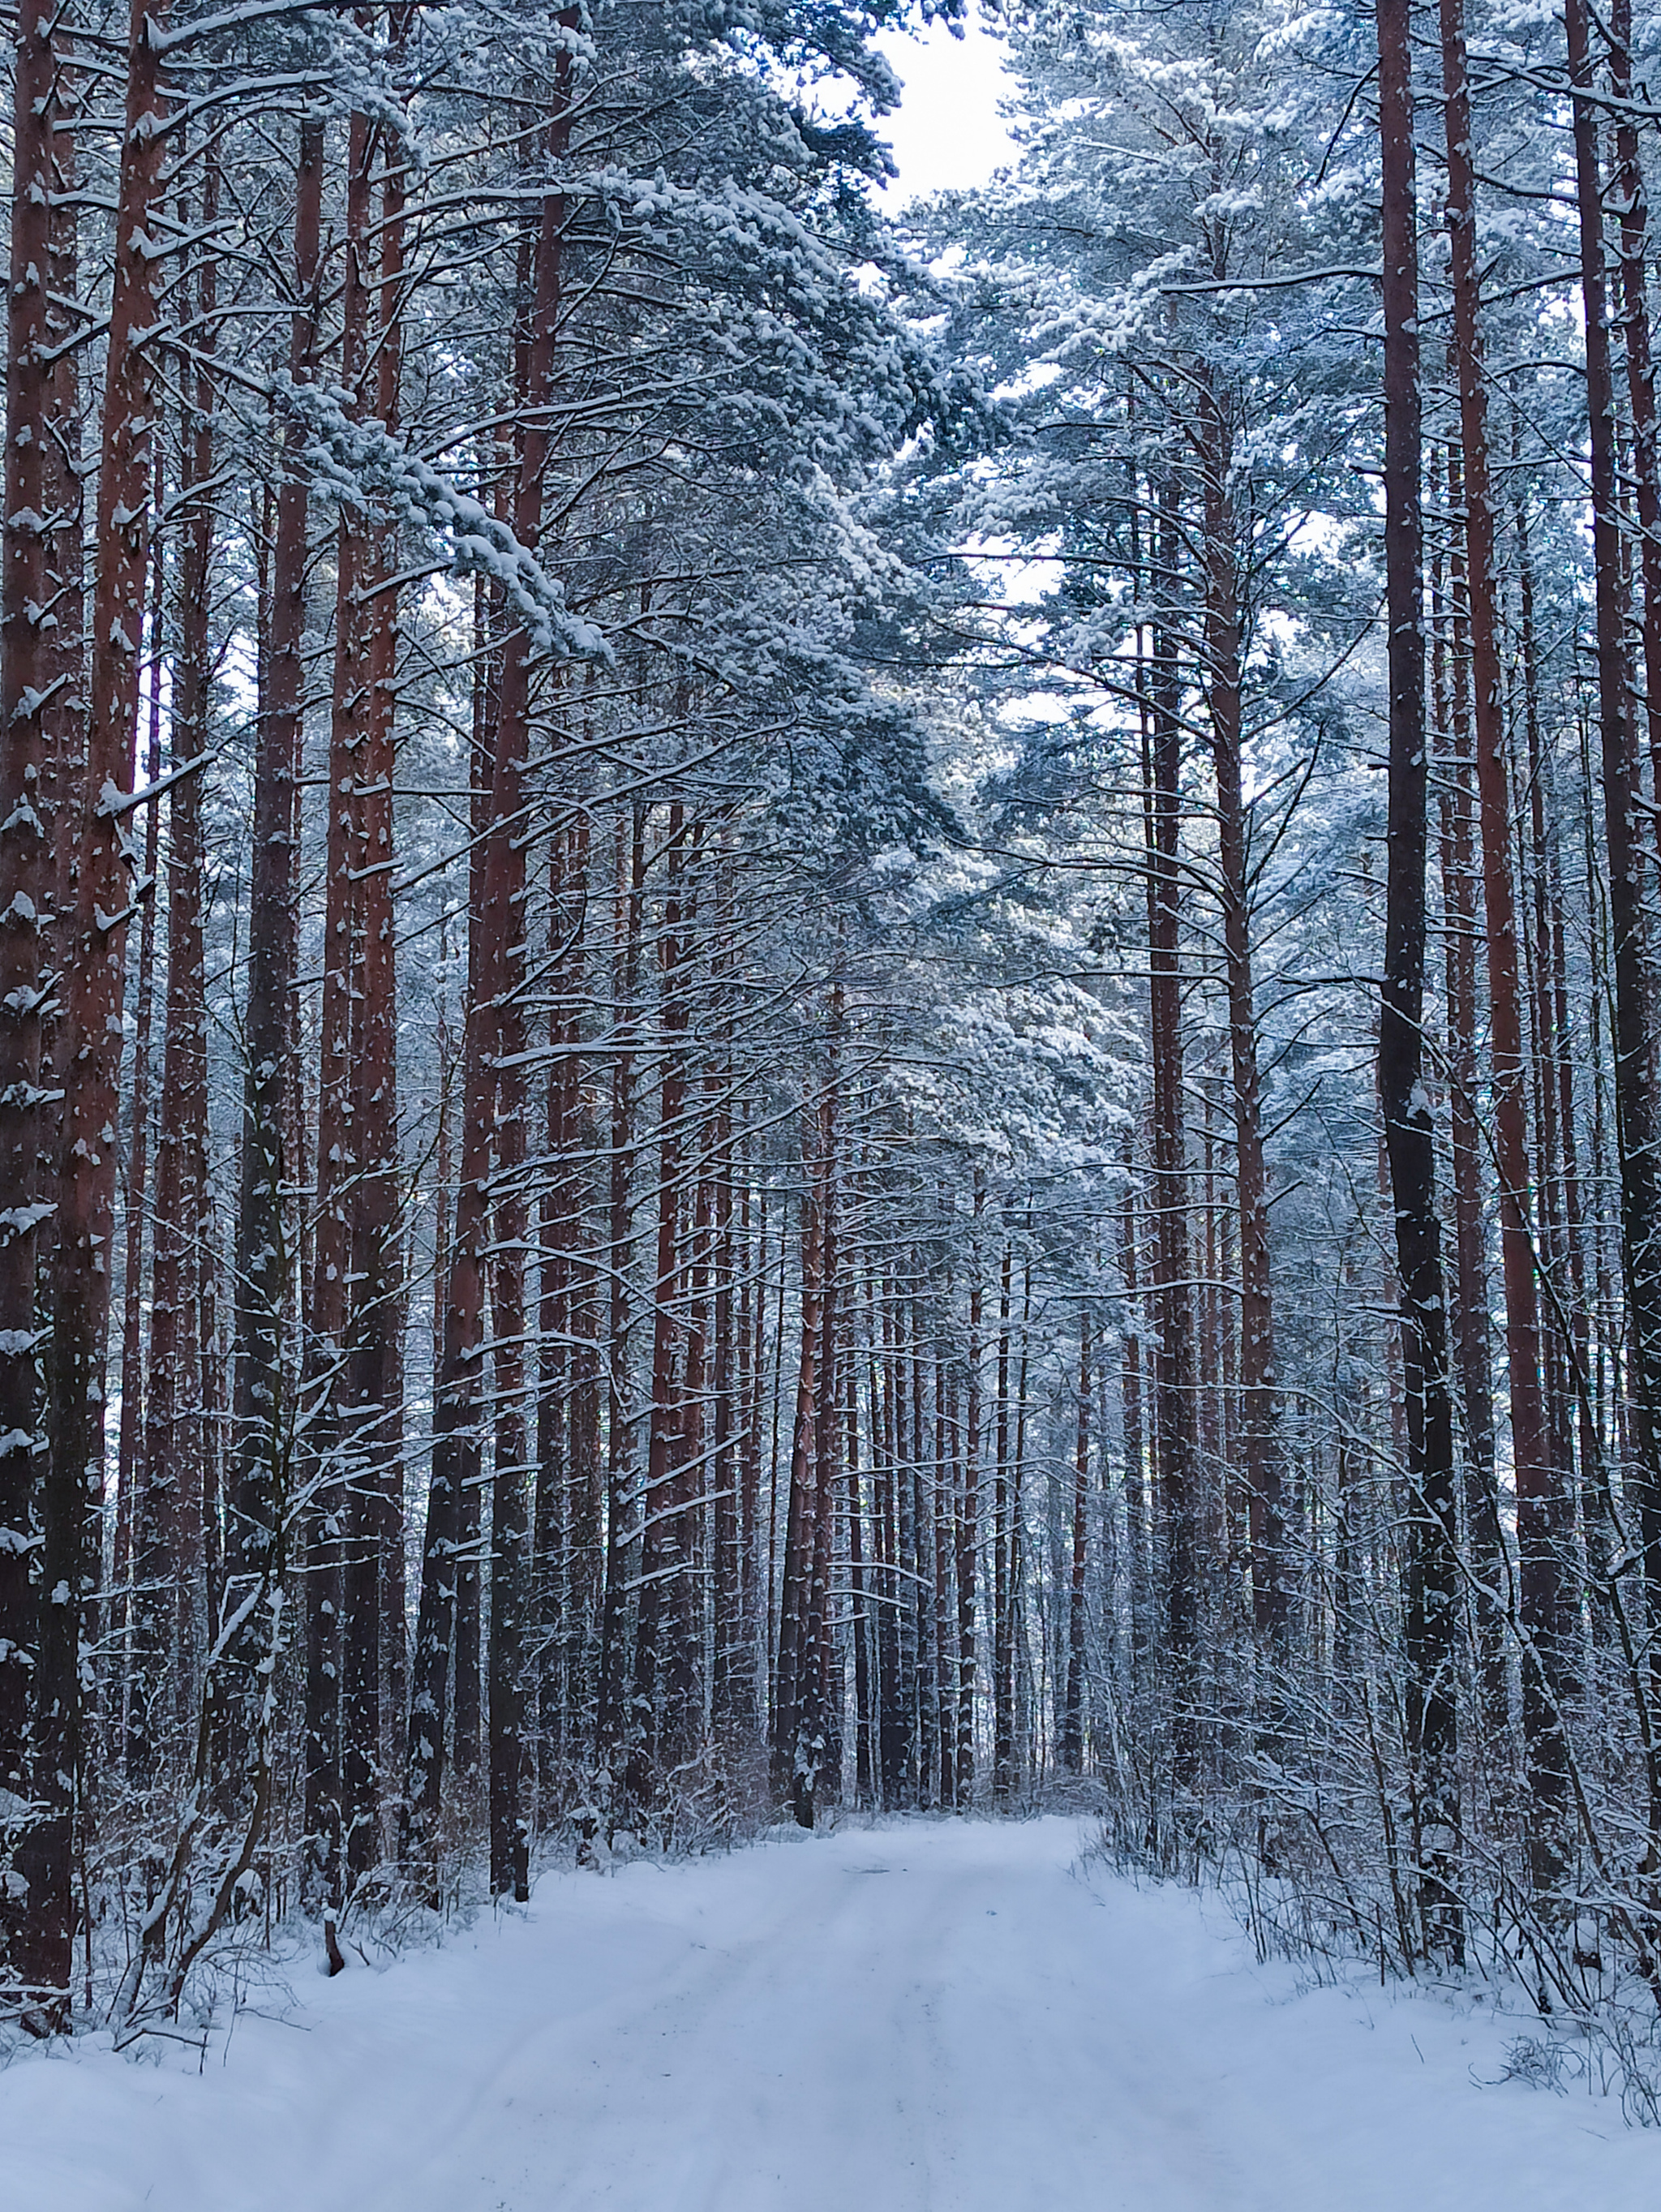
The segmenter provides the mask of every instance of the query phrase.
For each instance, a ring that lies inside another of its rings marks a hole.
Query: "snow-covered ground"
[[[1292,1969],[1259,1966],[1215,1905],[1076,1869],[1083,1832],[1053,1818],[1029,1823],[914,1821],[763,1845],[697,1863],[544,1878],[531,1908],[386,1969],[295,1981],[298,2002],[284,2019],[242,2016],[201,2075],[98,2052],[22,2060],[0,2077],[0,2208],[12,2212],[1652,2212],[1661,2201],[1661,2134],[1627,2131],[1611,2103],[1494,2081],[1521,2023],[1365,1986],[1301,1992]]]

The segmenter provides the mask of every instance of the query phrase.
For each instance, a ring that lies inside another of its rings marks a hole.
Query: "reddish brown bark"
[[[464,1533],[463,1493],[476,1493],[479,1452],[476,1418],[483,1325],[483,1261],[494,1149],[510,1190],[524,1155],[526,1097],[523,1063],[525,860],[520,830],[530,729],[531,643],[517,626],[503,643],[491,774],[479,880],[472,906],[470,998],[464,1044],[464,1132],[429,1499],[411,1732],[411,1797],[426,1849],[434,1842],[443,1769],[443,1722],[452,1643],[455,1640],[457,1557]],[[494,1884],[518,1892],[524,1885],[523,1685],[518,1644],[524,1611],[530,1533],[524,1445],[509,1436],[509,1464],[499,1468],[493,1503],[489,1789]],[[530,266],[530,303],[515,347],[516,418],[521,433],[512,496],[512,524],[519,542],[534,552],[541,541],[566,202],[559,192],[543,196]],[[557,158],[568,137],[571,57],[561,53],[548,147]],[[522,1279],[497,1284],[511,1310],[524,1314]],[[523,1226],[509,1264],[523,1269]],[[465,1654],[457,1650],[458,1699]]]
[[[149,543],[158,323],[150,236],[159,204],[162,149],[159,20],[145,7],[135,7],[129,27],[125,125],[117,186],[113,280],[107,338],[96,530],[100,563],[94,588],[86,780],[75,848],[78,874],[64,994],[61,1162],[47,1376],[47,1459],[39,1492],[40,1586],[51,1597],[42,1611],[34,1676],[33,1795],[44,1809],[19,1858],[28,1887],[24,1929],[12,1953],[25,1981],[45,1991],[40,2017],[50,2027],[68,2020],[75,1782],[80,1758],[79,1607],[88,1577],[87,1531],[101,1493],[105,1382],[103,1358],[113,1225],[126,922],[130,917],[128,850],[118,798],[133,763]]]
[[[1620,221],[1619,261],[1620,320],[1625,362],[1631,439],[1630,465],[1642,591],[1641,638],[1648,744],[1655,787],[1661,791],[1661,473],[1646,278],[1647,203],[1636,122],[1628,106],[1617,106],[1614,128],[1613,198]],[[1630,102],[1633,91],[1631,0],[1612,0],[1609,20],[1609,89],[1617,103]]]
[[[7,301],[3,564],[0,568],[0,1166],[7,1203],[0,1224],[0,1790],[18,1803],[29,1801],[29,1701],[39,1620],[30,1570],[36,1507],[34,1456],[41,1416],[36,1379],[36,1286],[41,1221],[52,1201],[40,1194],[39,1160],[51,1131],[42,1076],[42,1020],[52,963],[49,933],[57,889],[52,823],[44,798],[52,756],[44,706],[49,686],[52,539],[47,457],[52,381],[46,356],[54,337],[48,288],[54,132],[59,94],[55,11],[25,0],[16,22],[9,284]],[[10,1973],[57,1988],[58,1945],[9,1880],[0,1884],[0,1931]],[[7,1828],[6,1853],[25,1841]]]
[[[1252,939],[1252,889],[1243,777],[1242,641],[1237,528],[1229,488],[1233,465],[1233,431],[1222,403],[1208,385],[1201,386],[1207,693],[1217,799],[1218,863],[1221,880],[1239,1224],[1240,1297],[1240,1425],[1245,1470],[1254,1628],[1261,1662],[1270,1673],[1263,1717],[1271,1735],[1276,1732],[1289,1651],[1290,1610],[1286,1574],[1269,1221]]]

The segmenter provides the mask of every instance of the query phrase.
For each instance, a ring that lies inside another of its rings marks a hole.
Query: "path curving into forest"
[[[97,2053],[21,2063],[0,2077],[0,2212],[1648,2212],[1661,2195],[1661,2136],[1628,2132],[1609,2103],[1493,2081],[1520,2023],[1368,1986],[1302,1991],[1288,1968],[1258,1966],[1215,1905],[1079,1868],[1079,1825],[1053,1818],[1028,1822],[915,1820],[767,1844],[688,1864],[545,1877],[527,1917],[481,1923],[439,1952],[303,1986],[286,2019],[244,2016],[201,2075]]]

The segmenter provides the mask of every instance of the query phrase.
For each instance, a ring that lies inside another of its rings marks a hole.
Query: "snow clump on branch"
[[[537,652],[560,658],[611,660],[610,648],[599,628],[567,609],[562,588],[506,525],[409,450],[378,422],[355,422],[349,416],[349,394],[319,386],[298,384],[284,374],[271,379],[273,401],[306,434],[301,456],[315,486],[345,507],[365,511],[373,503],[383,514],[449,535],[454,574],[481,574],[501,587]]]

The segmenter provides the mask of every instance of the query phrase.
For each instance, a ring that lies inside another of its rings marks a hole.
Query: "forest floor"
[[[157,2044],[150,2064],[94,2047],[20,2059],[0,2076],[0,2212],[1652,2212],[1661,2198],[1661,2133],[1627,2130],[1613,2100],[1504,2081],[1507,2049],[1530,2024],[1456,1997],[1380,1990],[1376,1981],[1312,1989],[1294,1967],[1259,1965],[1220,1905],[1179,1887],[1141,1887],[1081,1857],[1088,1829],[1052,1818],[1007,1822],[913,1820],[765,1844],[690,1863],[544,1875],[526,1912],[481,1918],[438,1948],[326,1981],[307,1969],[209,2044],[206,2059]]]

